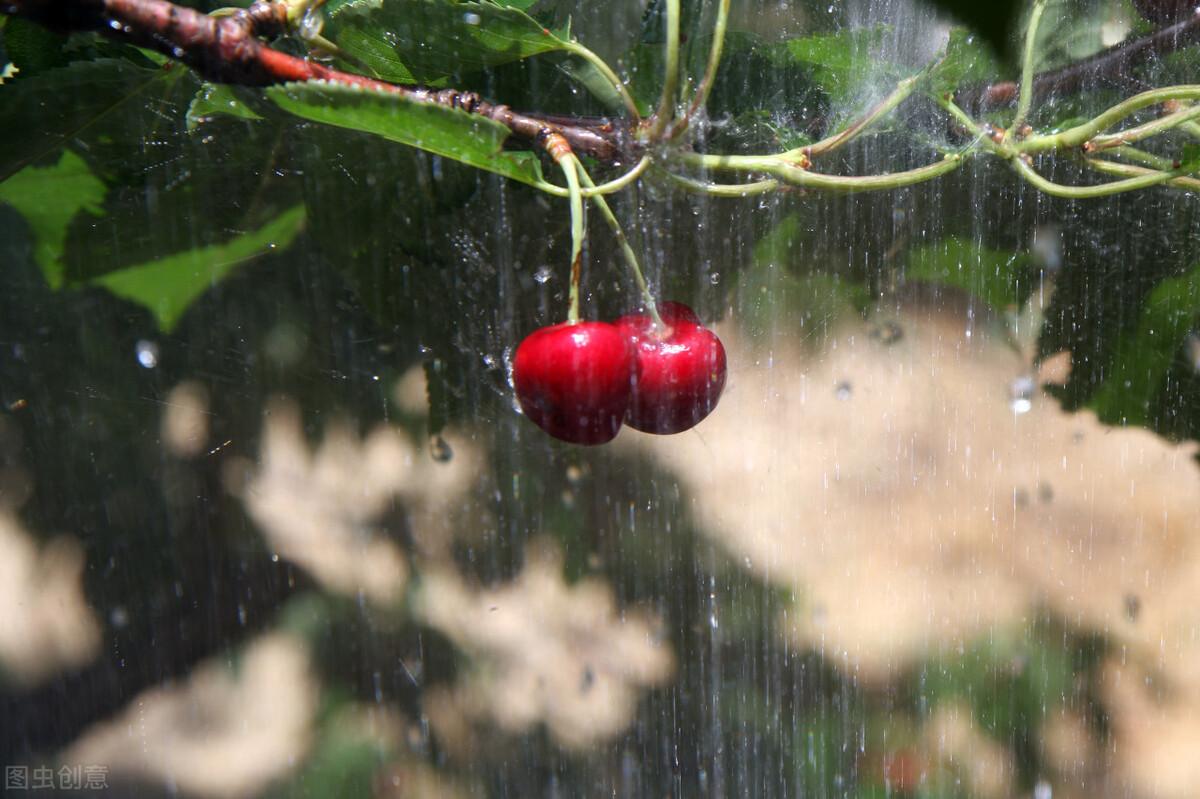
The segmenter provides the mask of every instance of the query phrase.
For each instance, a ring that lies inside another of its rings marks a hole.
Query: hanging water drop
[[[301,18],[298,25],[298,34],[303,40],[310,41],[315,39],[320,35],[323,28],[324,18],[318,7],[310,7]]]
[[[152,369],[157,366],[159,350],[155,342],[144,340],[139,340],[135,346],[136,356],[138,361],[141,366],[147,369]]]
[[[1021,375],[1010,382],[1009,392],[1010,398],[1010,408],[1014,413],[1019,415],[1029,412],[1032,407],[1032,400],[1036,386],[1034,379],[1031,375]]]
[[[453,457],[453,450],[440,433],[435,433],[430,438],[430,453],[432,458],[439,463],[445,463],[450,461]]]

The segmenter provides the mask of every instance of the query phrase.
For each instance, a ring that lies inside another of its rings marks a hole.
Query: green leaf
[[[0,86],[0,181],[7,179],[38,158],[53,155],[69,140],[86,133],[90,127],[106,117],[135,105],[140,106],[173,76],[161,70],[148,70],[122,60],[104,59],[96,61],[74,63],[67,67],[42,72],[27,80],[20,80]]]
[[[1035,56],[1035,69],[1040,72],[1079,61],[1097,53],[1106,47],[1105,29],[1111,22],[1110,15],[1081,13],[1075,0],[1048,0],[1038,29]]]
[[[189,131],[195,130],[199,124],[216,115],[226,115],[249,120],[259,120],[263,118],[240,100],[234,88],[226,84],[206,83],[196,94],[189,106],[187,113],[187,127]]]
[[[811,72],[817,84],[830,98],[836,106],[843,107],[861,104],[864,98],[879,94],[881,90],[891,90],[899,78],[911,76],[915,71],[875,59],[872,55],[883,51],[884,38],[890,31],[883,25],[862,29],[848,29],[835,33],[788,40],[762,49],[763,54],[777,66],[803,66]]]
[[[561,65],[563,70],[570,78],[583,87],[603,103],[608,110],[617,113],[623,112],[625,107],[622,96],[613,84],[593,62],[589,61],[568,62]]]
[[[503,143],[509,134],[508,128],[489,119],[460,110],[430,103],[417,102],[398,94],[327,83],[292,83],[267,89],[268,96],[287,111],[309,120],[376,134],[393,141],[412,146],[482,169],[533,185],[543,184],[540,164],[533,154],[503,151]]]
[[[755,246],[753,263],[739,272],[737,285],[740,328],[747,337],[762,337],[784,325],[795,325],[803,337],[825,334],[838,320],[859,314],[869,301],[869,293],[863,286],[811,269],[812,265],[799,260],[796,253],[803,249],[803,243],[817,235],[809,218],[799,213],[792,213],[782,219],[761,237]]]
[[[107,191],[103,182],[93,175],[85,162],[72,152],[65,151],[56,165],[47,167],[27,167],[0,185],[0,200],[14,207],[24,218],[29,225],[35,241],[35,258],[48,284],[55,289],[62,287],[64,267],[61,259],[68,226],[73,217],[82,210],[95,215],[101,214],[101,204]]]
[[[331,18],[329,35],[344,51],[375,71],[386,81],[429,83],[464,72],[497,66],[543,53],[567,49],[567,29],[552,32],[519,8],[474,2],[453,3],[446,0],[360,0],[342,6]]]
[[[163,331],[174,326],[190,302],[221,279],[236,265],[270,250],[287,248],[302,228],[305,212],[303,206],[297,206],[283,213],[256,231],[239,236],[223,244],[199,248],[175,254],[150,262],[111,272],[89,282],[104,287],[116,295],[143,305],[152,311]]]
[[[1200,145],[1190,142],[1184,142],[1181,147],[1178,159],[1181,171],[1188,174],[1193,174],[1200,171]]]
[[[3,48],[15,71],[24,79],[51,68],[66,65],[64,49],[67,39],[65,35],[52,32],[37,24],[18,16],[7,17],[3,30]]]
[[[928,281],[962,289],[999,311],[1020,302],[1025,294],[1021,279],[1027,275],[1030,265],[1027,254],[996,250],[951,236],[928,246],[917,248],[909,253],[904,277],[910,281]]]
[[[941,59],[932,66],[927,75],[927,91],[935,97],[954,93],[965,86],[987,82],[995,82],[1006,74],[990,50],[976,37],[961,28],[951,31]]]
[[[1173,359],[1189,334],[1200,321],[1200,265],[1188,273],[1159,283],[1145,300],[1135,332],[1120,339],[1114,359],[1114,369],[1089,403],[1102,419],[1137,425],[1151,425],[1154,402],[1160,393]]]
[[[770,111],[758,110],[744,113],[715,130],[706,144],[706,151],[731,155],[748,155],[785,150],[792,150],[812,143],[813,139],[780,123]]]

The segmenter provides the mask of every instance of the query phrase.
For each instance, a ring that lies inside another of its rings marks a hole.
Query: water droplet
[[[152,369],[157,366],[159,350],[155,342],[144,340],[138,340],[135,346],[136,356],[140,365],[147,369]]]
[[[1135,622],[1140,612],[1140,607],[1141,603],[1139,597],[1134,594],[1127,594],[1124,599],[1125,608],[1127,619],[1131,622]]]
[[[544,284],[549,281],[552,276],[553,271],[549,265],[542,265],[535,270],[534,277],[535,281],[540,284]]]
[[[871,332],[871,338],[885,345],[891,345],[899,341],[903,338],[904,332],[902,326],[898,323],[894,321],[888,321],[875,325]]]
[[[302,16],[298,26],[298,33],[301,39],[312,40],[319,36],[323,28],[324,18],[320,11],[315,7],[310,7],[308,11]]]
[[[1022,375],[1012,380],[1010,384],[1010,407],[1015,414],[1023,414],[1029,412],[1032,407],[1032,399],[1037,385],[1031,375]]]
[[[572,464],[565,470],[565,475],[569,484],[573,486],[579,486],[587,475],[587,471],[585,467]]]
[[[443,463],[448,462],[453,458],[453,450],[445,440],[440,433],[431,436],[430,441],[430,450],[431,456],[435,461]]]
[[[709,277],[710,284],[715,286],[719,284],[721,277],[718,272],[712,272]]]
[[[1061,232],[1056,225],[1041,225],[1034,230],[1033,237],[1030,247],[1030,253],[1034,260],[1043,270],[1051,272],[1059,270],[1063,264]]]

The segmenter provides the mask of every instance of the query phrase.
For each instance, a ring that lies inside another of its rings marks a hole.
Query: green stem
[[[1153,120],[1142,125],[1131,128],[1112,134],[1097,136],[1090,142],[1098,149],[1104,149],[1121,146],[1168,130],[1194,120],[1200,116],[1200,106],[1191,106]]]
[[[711,196],[730,197],[741,197],[752,196],[769,192],[778,189],[781,184],[777,179],[770,179],[742,184],[717,184],[695,180],[661,169],[656,169],[656,173],[686,190]]]
[[[1146,107],[1171,100],[1200,100],[1200,85],[1179,85],[1152,90],[1138,94],[1119,103],[1086,123],[1056,134],[1028,136],[1021,143],[1022,152],[1037,153],[1052,150],[1063,150],[1079,147],[1126,117]]]
[[[569,292],[569,301],[568,322],[577,323],[580,319],[580,289],[582,246],[586,231],[583,202],[578,175],[579,163],[577,158],[572,154],[557,159],[567,181],[570,200],[572,244],[571,266],[572,270]]]
[[[630,118],[636,123],[641,121],[641,117],[633,98],[622,81],[605,61],[590,49],[574,41],[563,42],[567,50],[592,64],[613,87],[620,97]]]
[[[1046,0],[1035,0],[1026,33],[1025,47],[1017,110],[1013,122],[1003,136],[1003,144],[1010,144],[1016,132],[1024,126],[1032,103],[1037,35],[1041,17],[1045,9]]]
[[[910,96],[917,86],[917,81],[914,77],[900,81],[895,90],[883,101],[870,110],[867,114],[838,133],[814,144],[789,151],[783,157],[797,158],[804,156],[810,158],[833,151],[864,131],[891,112],[901,103]]]
[[[923,182],[953,171],[962,163],[963,154],[946,155],[943,160],[927,166],[900,172],[868,176],[839,176],[811,172],[780,156],[730,156],[683,153],[677,156],[680,162],[692,168],[716,171],[729,171],[759,173],[770,175],[790,185],[846,193],[898,188]]]
[[[581,188],[581,195],[586,198],[599,194],[607,194],[616,192],[633,182],[648,169],[651,164],[650,156],[643,156],[635,167],[614,180],[598,185],[593,188]],[[566,197],[570,196],[570,190],[547,182],[535,184],[537,188],[555,196]]]
[[[617,239],[619,247],[633,275],[644,306],[656,329],[663,329],[663,323],[657,308],[657,303],[647,284],[635,254],[617,219],[602,194],[593,193],[590,199],[597,207]],[[580,179],[586,185],[594,188],[594,183],[578,159],[572,156]]]
[[[1010,161],[1019,174],[1035,187],[1047,194],[1054,196],[1077,199],[1089,199],[1162,184],[1181,177],[1168,171],[1155,171],[1135,177],[1094,186],[1067,186],[1054,183],[1044,178],[1020,157]]]
[[[1126,145],[1113,148],[1111,154],[1137,165],[1153,170],[1163,170],[1173,168],[1173,160]],[[1108,161],[1107,159],[1089,158],[1085,161],[1091,165],[1098,163],[1119,163]],[[1105,171],[1104,167],[1097,167]]]
[[[1109,161],[1101,159],[1089,159],[1083,160],[1086,165],[1098,171],[1124,177],[1136,177],[1154,174],[1161,174],[1164,169],[1154,169]],[[1166,180],[1165,184],[1194,191],[1200,190],[1200,180],[1189,177],[1176,177]]]
[[[692,119],[704,109],[712,89],[719,66],[725,40],[730,0],[720,0],[713,32],[713,39],[705,73],[696,94],[692,99],[685,117],[673,131],[672,136],[680,135],[685,132]]]
[[[649,128],[645,135],[648,140],[653,141],[660,137],[674,117],[679,71],[680,0],[666,0],[667,10],[667,23],[665,65],[665,70],[662,95],[657,109],[651,119]]]

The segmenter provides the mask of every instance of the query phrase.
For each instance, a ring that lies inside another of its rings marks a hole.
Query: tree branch
[[[1200,42],[1200,13],[1194,13],[1185,20],[1129,42],[1120,43],[1081,61],[1036,75],[1031,92],[1034,99],[1041,99],[1053,94],[1078,91],[1106,83],[1124,89],[1131,82],[1130,69],[1153,56],[1168,53]],[[1017,98],[1019,87],[1015,82],[1007,81],[962,89],[955,93],[955,103],[975,114],[1010,106]]]
[[[0,11],[20,15],[57,32],[96,31],[108,37],[156,51],[185,64],[210,81],[250,86],[264,86],[295,81],[323,80],[397,94],[417,102],[447,106],[492,119],[508,128],[516,138],[534,149],[549,134],[561,135],[578,155],[587,155],[609,166],[636,162],[640,153],[626,120],[617,119],[551,117],[514,111],[507,106],[489,103],[472,92],[399,85],[327,67],[271,48],[258,37],[277,37],[287,31],[287,5],[277,0],[261,0],[224,18],[210,16],[164,0],[0,0]]]

